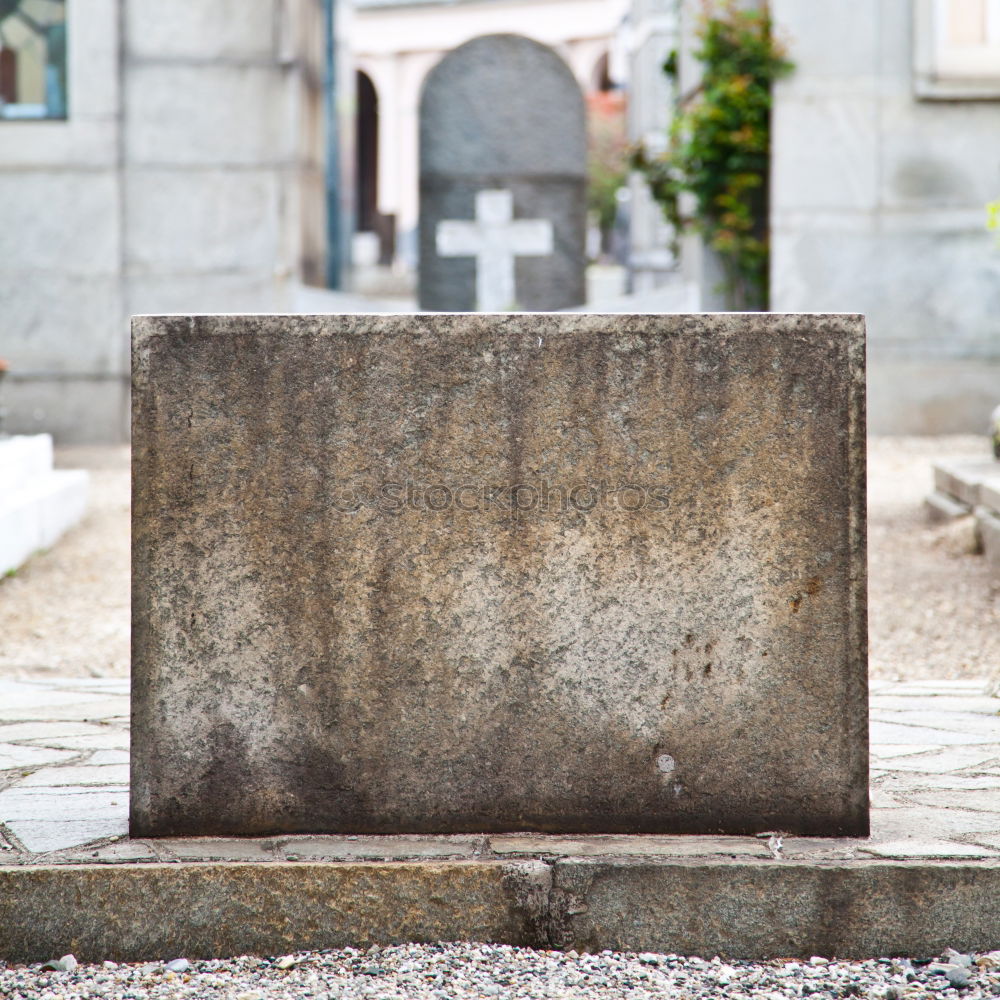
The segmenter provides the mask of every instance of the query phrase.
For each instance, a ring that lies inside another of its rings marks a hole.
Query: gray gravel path
[[[166,963],[81,965],[68,972],[55,972],[40,966],[6,966],[0,962],[0,996],[14,1000],[53,1000],[57,998],[104,997],[125,1000],[177,997],[228,1000],[267,1000],[271,998],[452,1000],[513,997],[661,998],[738,997],[771,1000],[812,996],[820,1000],[850,997],[919,1000],[939,995],[974,998],[1000,996],[1000,951],[984,955],[945,954],[930,961],[882,958],[855,962],[829,962],[820,956],[807,961],[731,962],[645,953],[577,954],[472,944],[432,944],[300,953],[263,959],[248,957],[200,962],[172,959]]]

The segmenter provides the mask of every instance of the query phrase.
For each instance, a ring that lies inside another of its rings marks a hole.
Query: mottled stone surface
[[[964,951],[989,950],[998,944],[1000,868],[995,862],[945,864],[893,862],[837,863],[703,861],[695,864],[568,858],[555,863],[549,905],[549,935],[553,947],[593,952],[604,948],[751,959],[821,956],[865,958],[877,955],[934,955],[951,946]]]
[[[820,862],[710,859],[589,858],[570,855],[546,863],[535,860],[507,862],[434,861],[327,864],[296,863],[108,864],[0,867],[0,960],[39,963],[70,947],[80,961],[164,961],[164,955],[209,958],[247,954],[275,956],[299,950],[443,940],[493,942],[547,949],[650,951],[744,959],[939,955],[947,947],[984,953],[1000,944],[1000,867],[995,860]]]
[[[553,253],[541,256],[518,256],[515,263],[515,300],[497,308],[549,310],[579,306],[585,299],[584,265],[586,140],[583,97],[570,69],[554,51],[535,41],[515,35],[495,35],[474,39],[445,56],[429,75],[422,94],[420,110],[420,259],[419,294],[421,309],[465,312],[476,309],[476,259],[438,255],[437,230],[444,220],[473,220],[477,192],[502,189],[512,193],[514,220],[548,220],[553,226]]]
[[[141,835],[539,831],[865,834],[868,825],[865,605],[863,320],[855,316],[610,316],[570,315],[145,317],[134,320],[133,709],[131,833]]]
[[[528,945],[541,941],[540,922],[551,878],[548,866],[536,861],[479,863],[457,862],[322,865],[285,863],[263,867],[257,863],[100,865],[11,869],[0,866],[0,959],[38,963],[71,944],[79,961],[163,959],[164,955],[183,955],[192,959],[242,954],[276,954],[282,951],[378,943],[468,940]]]

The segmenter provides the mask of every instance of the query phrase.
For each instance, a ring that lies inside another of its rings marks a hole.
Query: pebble
[[[970,955],[949,950],[935,960],[918,963],[898,957],[844,962],[816,956],[805,962],[786,960],[753,962],[678,956],[674,954],[603,952],[596,954],[543,951],[488,944],[410,944],[361,950],[352,948],[297,953],[269,958],[241,957],[203,961],[179,958],[160,963],[77,963],[71,954],[41,965],[0,964],[0,996],[6,1000],[200,1000],[419,1000],[479,1000],[483,998],[582,998],[589,1000],[657,1000],[683,996],[691,1000],[791,1000],[798,997],[832,1000],[857,997],[879,1000],[919,1000],[937,996],[976,1000],[1000,996],[1000,954]]]
[[[72,972],[76,970],[79,964],[75,956],[71,954],[67,954],[59,959],[54,959],[47,962],[42,966],[42,969],[59,972]]]
[[[970,981],[970,977],[969,973],[964,967],[957,965],[948,965],[945,970],[945,975],[948,981],[953,987],[960,988],[964,988],[968,986]]]
[[[947,948],[942,954],[942,958],[952,965],[960,966],[964,968],[970,968],[973,963],[972,955],[960,953],[952,948]]]

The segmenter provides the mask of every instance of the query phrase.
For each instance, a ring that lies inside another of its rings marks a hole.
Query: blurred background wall
[[[176,3],[157,0],[73,0],[65,6],[67,50],[63,116],[33,114],[32,105],[11,90],[0,108],[0,354],[10,365],[3,396],[8,432],[49,431],[61,442],[119,441],[127,438],[129,371],[127,316],[143,312],[280,310],[289,306],[289,286],[299,277],[322,281],[326,250],[324,190],[324,0],[220,0]],[[1,25],[7,48],[26,65],[37,61],[28,41],[17,47],[23,18],[39,24],[64,5],[53,0],[20,0],[20,11],[7,0]]]
[[[869,338],[869,423],[880,433],[984,432],[991,409],[1000,402],[1000,251],[985,227],[985,204],[1000,197],[1000,4],[987,0],[845,0],[804,4],[797,0],[772,0],[778,37],[784,39],[797,69],[776,87],[773,119],[771,308],[780,311],[853,311],[867,314]]]
[[[591,270],[587,308],[646,311],[720,309],[719,270],[696,236],[673,233],[641,177],[627,169],[629,142],[663,151],[678,101],[698,91],[697,35],[703,0],[188,0],[0,0],[0,355],[10,366],[0,397],[7,432],[50,431],[59,442],[120,441],[128,434],[128,316],[134,313],[412,307],[417,211],[417,111],[423,80],[445,52],[478,35],[513,31],[549,45],[565,59],[586,94],[591,121]],[[771,302],[777,311],[852,311],[868,315],[870,343],[869,427],[880,434],[981,431],[1000,394],[1000,248],[985,227],[985,203],[1000,197],[1000,1],[991,0],[772,0],[769,10],[796,70],[775,87],[771,163]],[[676,81],[661,70],[671,53],[678,52]]]

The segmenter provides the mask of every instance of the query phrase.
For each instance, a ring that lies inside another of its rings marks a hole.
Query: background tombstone
[[[586,136],[583,98],[571,71],[554,51],[534,41],[513,34],[477,37],[447,55],[430,73],[422,95],[420,113],[420,253],[419,298],[422,309],[448,311],[556,310],[582,304],[586,298],[584,269]]]

